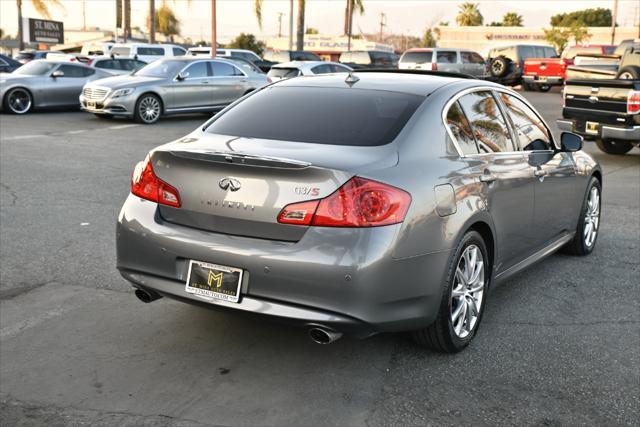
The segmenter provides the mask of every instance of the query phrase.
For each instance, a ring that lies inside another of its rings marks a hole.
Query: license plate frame
[[[598,122],[586,121],[585,126],[585,133],[595,135],[597,135],[599,130],[599,124]]]
[[[96,109],[97,107],[96,101],[86,101],[86,107],[89,109]]]
[[[200,261],[190,260],[188,268],[188,273],[185,285],[185,292],[210,300],[220,300],[235,303],[239,303],[243,276],[243,269]]]

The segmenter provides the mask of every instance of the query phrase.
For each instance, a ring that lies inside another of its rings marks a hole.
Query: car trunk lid
[[[613,113],[626,114],[627,110],[627,102],[630,90],[634,89],[634,82],[631,80],[608,80],[602,79],[598,80],[570,80],[564,88],[565,108],[594,110]]]

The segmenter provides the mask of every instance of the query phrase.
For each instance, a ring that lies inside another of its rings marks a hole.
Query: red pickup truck
[[[534,58],[526,59],[524,63],[523,76],[523,86],[525,90],[531,90],[533,89],[545,92],[550,90],[551,86],[560,85],[564,83],[566,76],[566,70],[569,65],[573,65],[574,58],[578,55],[591,54],[611,54],[615,50],[615,46],[605,45],[590,45],[586,46],[574,46],[565,50],[560,58]]]

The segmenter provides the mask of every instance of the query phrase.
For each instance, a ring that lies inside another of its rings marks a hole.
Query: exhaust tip
[[[323,345],[332,343],[342,337],[342,333],[341,333],[318,327],[314,327],[309,329],[309,337],[314,343]]]
[[[141,301],[145,303],[150,303],[162,297],[156,293],[152,293],[142,289],[136,289],[135,292],[135,296]]]

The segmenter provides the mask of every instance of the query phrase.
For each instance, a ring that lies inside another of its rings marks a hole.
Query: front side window
[[[176,47],[174,47],[173,49],[172,47],[173,55],[176,56],[183,56],[187,53],[186,52],[184,49]]]
[[[508,127],[504,118],[495,99],[489,91],[478,91],[462,96],[459,100],[461,106],[469,121],[478,145],[479,153],[509,152],[514,150]]]
[[[83,67],[81,67],[70,65],[62,64],[58,69],[58,71],[62,71],[64,73],[64,77],[76,78],[80,78],[89,75]],[[89,70],[92,71],[94,70]]]
[[[438,51],[437,54],[437,58],[436,62],[439,63],[450,63],[452,64],[457,62],[457,55],[455,51]]]
[[[206,130],[211,133],[241,137],[290,141],[304,143],[356,146],[375,146],[389,143],[396,137],[424,99],[423,96],[389,91],[348,88],[288,87],[276,85],[266,88],[247,98],[215,119]]]
[[[447,124],[453,135],[463,155],[476,154],[479,152],[478,151],[472,129],[458,102],[454,102],[449,109],[446,116]]]
[[[136,71],[135,75],[149,77],[173,77],[186,65],[184,61],[180,60],[158,60],[147,65]]]
[[[539,117],[523,102],[519,99],[511,95],[504,93],[500,93],[500,97],[510,116],[512,121],[518,142],[519,148],[522,151],[547,150],[551,148],[551,139],[549,131]]]
[[[209,73],[208,68],[206,62],[198,62],[188,67],[185,71],[188,75],[187,79],[191,79],[202,78],[208,77]]]
[[[339,65],[335,64],[331,64],[332,72],[337,73],[351,72],[350,71],[350,69],[346,67]]]
[[[28,63],[20,67],[13,72],[13,74],[24,75],[44,75],[50,72],[56,67],[56,63],[43,60],[37,60]]]

